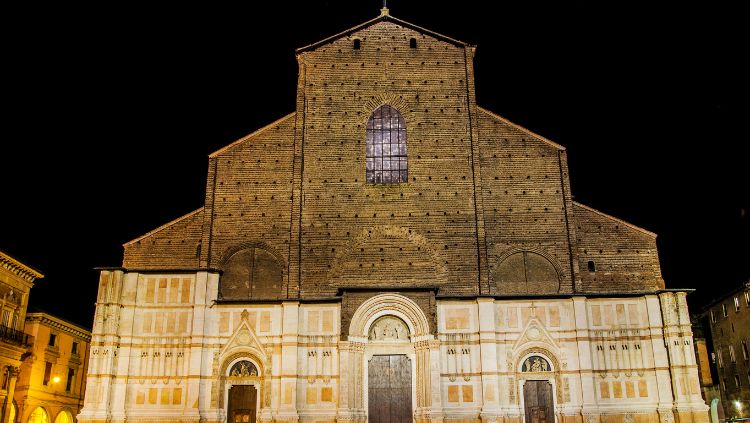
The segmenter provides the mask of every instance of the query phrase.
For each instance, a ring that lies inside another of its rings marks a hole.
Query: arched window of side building
[[[395,108],[386,104],[375,110],[368,120],[366,131],[366,183],[379,184],[403,183],[408,181],[407,162],[406,133],[405,122],[402,115]]]

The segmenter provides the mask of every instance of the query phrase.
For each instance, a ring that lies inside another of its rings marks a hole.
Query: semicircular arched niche
[[[560,291],[561,272],[552,260],[536,251],[526,250],[515,250],[502,255],[493,272],[493,276],[498,293],[523,294],[541,294],[556,293]]]
[[[406,325],[412,341],[431,339],[429,322],[424,312],[414,301],[400,294],[387,293],[377,295],[368,299],[359,306],[353,315],[349,327],[349,335],[354,337],[369,338],[372,327],[384,316],[394,316]]]
[[[407,324],[401,319],[393,315],[385,315],[376,319],[370,326],[368,340],[375,342],[409,342],[410,333]]]
[[[260,246],[250,246],[231,253],[223,260],[222,271],[219,283],[219,299],[224,300],[277,299],[281,297],[283,278],[283,267],[279,260],[268,250]]]

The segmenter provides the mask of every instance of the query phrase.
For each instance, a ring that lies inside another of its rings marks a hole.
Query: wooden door
[[[254,386],[248,385],[235,385],[230,388],[229,394],[228,409],[227,415],[228,417],[228,423],[255,423],[256,417],[257,392]]]
[[[549,381],[526,381],[523,388],[524,392],[525,418],[525,423],[555,423],[554,416],[554,407],[552,386]]]
[[[404,355],[376,355],[370,360],[368,368],[368,423],[412,423],[412,388],[411,363],[408,357]]]

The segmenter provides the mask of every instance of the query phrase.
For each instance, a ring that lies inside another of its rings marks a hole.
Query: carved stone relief
[[[530,356],[523,362],[522,367],[522,372],[547,372],[551,371],[551,367],[546,359],[540,356]]]
[[[373,341],[409,341],[409,330],[406,324],[400,319],[394,316],[383,316],[374,322],[370,328],[369,339]]]
[[[258,376],[258,371],[255,365],[249,361],[243,360],[238,362],[233,365],[230,371],[229,376],[234,377],[241,377]]]

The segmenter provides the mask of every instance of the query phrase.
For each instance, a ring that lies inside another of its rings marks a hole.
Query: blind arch
[[[219,299],[224,300],[275,299],[282,297],[283,268],[277,259],[268,251],[259,247],[250,247],[235,252],[227,259],[223,266],[223,273],[220,278]]]

